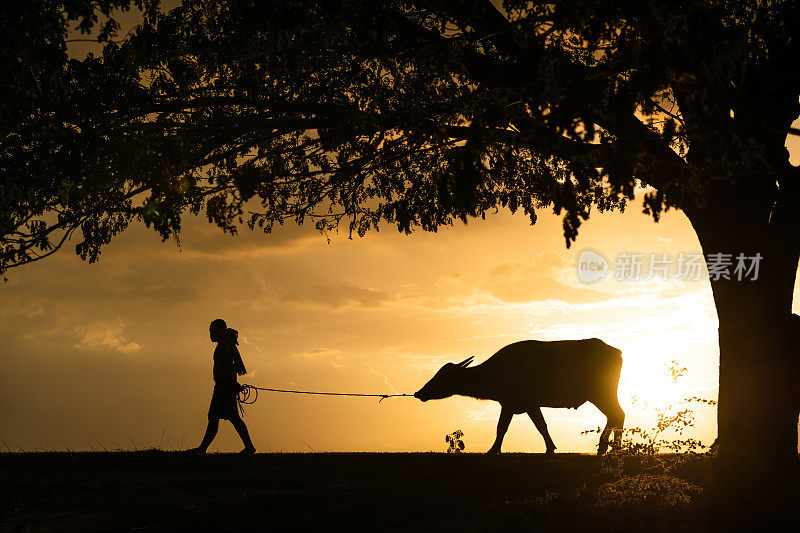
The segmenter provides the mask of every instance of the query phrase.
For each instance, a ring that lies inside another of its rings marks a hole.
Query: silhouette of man
[[[247,427],[239,412],[238,399],[238,394],[241,388],[237,380],[237,375],[244,375],[246,371],[238,347],[238,332],[228,327],[224,320],[218,318],[209,324],[210,340],[217,343],[213,356],[213,369],[214,387],[211,402],[208,413],[208,425],[200,446],[187,451],[198,453],[205,453],[218,432],[219,419],[229,420],[235,428],[245,447],[240,453],[250,454],[255,453],[256,449],[251,441]]]

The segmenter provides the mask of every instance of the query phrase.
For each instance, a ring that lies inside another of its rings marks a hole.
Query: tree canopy
[[[800,169],[791,165],[784,145],[800,110],[800,2],[785,0],[580,0],[540,2],[535,0],[185,0],[175,9],[160,12],[156,0],[91,0],[63,2],[42,0],[5,6],[0,34],[4,49],[0,98],[0,272],[52,255],[74,236],[77,254],[92,262],[110,240],[134,222],[144,222],[166,239],[179,234],[185,214],[203,214],[228,233],[244,225],[270,232],[277,223],[312,223],[323,232],[339,228],[360,235],[385,223],[405,232],[431,230],[499,208],[525,212],[533,223],[544,208],[562,215],[567,246],[593,210],[622,209],[643,186],[645,211],[657,219],[665,209],[682,208],[706,251],[762,255],[758,281],[710,280],[720,327],[719,438],[718,517],[724,529],[796,526],[798,380],[798,318],[791,313],[800,249]],[[75,26],[98,39],[100,54],[69,58],[66,45]],[[121,37],[115,13],[132,7],[142,10],[141,25]]]
[[[104,244],[134,221],[144,221],[167,239],[179,232],[183,213],[203,213],[227,232],[244,223],[269,231],[285,221],[312,222],[322,231],[341,226],[360,235],[385,221],[408,233],[417,226],[427,231],[498,208],[525,211],[534,223],[537,210],[548,208],[562,215],[568,245],[592,209],[623,208],[639,184],[648,188],[644,208],[656,218],[666,208],[702,205],[709,183],[747,181],[768,210],[785,190],[774,177],[787,166],[783,142],[798,114],[798,7],[794,2],[686,1],[677,3],[597,1],[551,2],[373,1],[369,0],[239,1],[188,0],[166,14],[152,4],[135,3],[145,10],[141,26],[117,41],[113,8],[129,8],[130,2],[104,2],[20,4],[4,16],[4,70],[0,159],[1,271],[50,255],[75,234],[76,250],[84,259],[95,260]],[[64,46],[73,25],[90,32],[100,15],[110,15],[98,37],[103,54],[69,59]]]

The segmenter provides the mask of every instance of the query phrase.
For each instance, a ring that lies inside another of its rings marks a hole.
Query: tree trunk
[[[740,317],[730,317],[730,308],[721,313],[719,333],[720,361],[718,420],[718,437],[719,453],[712,471],[712,495],[715,512],[713,518],[718,531],[730,531],[744,527],[754,530],[796,529],[796,487],[798,479],[797,430],[798,410],[796,368],[786,356],[793,345],[787,322],[776,317],[754,316],[744,308],[732,310]]]
[[[711,494],[713,507],[711,519],[712,529],[718,531],[749,530],[774,531],[797,530],[798,439],[797,425],[800,408],[797,335],[799,318],[790,314],[797,264],[796,253],[787,253],[786,243],[770,237],[771,232],[746,219],[746,211],[732,209],[728,204],[724,212],[706,212],[702,218],[695,216],[692,221],[706,255],[719,252],[752,257],[758,252],[762,257],[758,279],[711,281],[719,323],[719,342],[720,354],[718,420],[718,455],[712,464]]]

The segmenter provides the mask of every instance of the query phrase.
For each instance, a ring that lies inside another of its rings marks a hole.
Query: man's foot
[[[201,455],[206,453],[206,449],[204,449],[200,447],[195,447],[197,448],[193,448],[185,450],[181,453],[192,455]]]
[[[254,454],[256,453],[256,449],[253,447],[247,447],[245,448],[238,453],[242,454]]]

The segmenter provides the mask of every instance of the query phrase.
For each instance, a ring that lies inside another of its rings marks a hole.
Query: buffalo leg
[[[598,408],[607,418],[607,423],[601,435],[598,447],[598,456],[603,454],[607,451],[610,433],[614,430],[614,441],[615,447],[621,446],[622,429],[624,424],[625,414],[620,406],[616,397],[603,401],[593,402]]]
[[[546,445],[546,454],[553,454],[556,447],[551,438],[548,431],[547,425],[540,408],[537,407],[528,411],[528,414],[535,426],[542,436]]]
[[[514,413],[508,407],[502,407],[497,427],[497,434],[496,439],[492,447],[488,450],[487,454],[499,454],[501,451],[502,442],[506,433]]]

